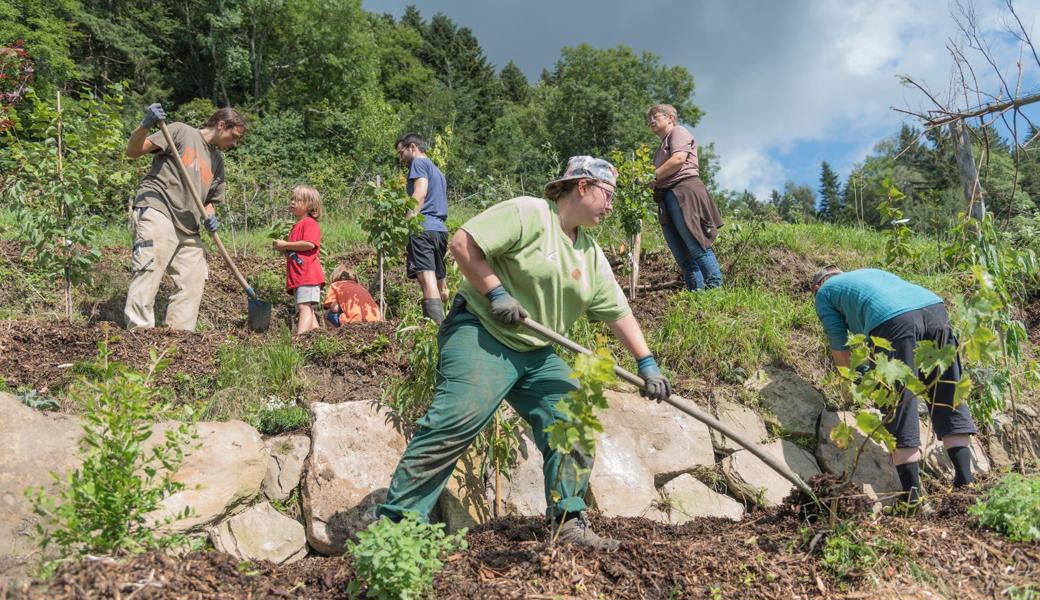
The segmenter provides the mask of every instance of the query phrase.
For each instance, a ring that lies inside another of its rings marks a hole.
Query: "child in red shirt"
[[[316,189],[306,185],[298,185],[291,191],[290,212],[300,220],[293,227],[287,240],[275,240],[272,248],[285,254],[287,271],[286,292],[294,295],[299,314],[297,334],[302,334],[320,326],[314,308],[320,301],[321,289],[325,281],[322,267],[318,259],[321,234],[318,222],[322,212],[320,197]]]
[[[381,320],[380,310],[369,292],[357,282],[357,276],[353,270],[341,263],[333,272],[332,281],[324,302],[326,320],[336,327],[348,322],[377,321]]]

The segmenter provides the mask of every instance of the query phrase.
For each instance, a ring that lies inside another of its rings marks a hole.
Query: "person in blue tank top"
[[[880,269],[859,269],[845,273],[833,265],[816,271],[811,282],[816,304],[816,311],[826,333],[835,363],[839,366],[848,366],[851,358],[846,343],[849,332],[887,339],[895,349],[884,353],[905,362],[927,387],[936,380],[918,372],[914,362],[914,352],[919,341],[932,340],[938,348],[957,343],[942,299],[933,292]],[[962,375],[959,355],[951,366],[939,376],[939,382],[929,388],[927,401],[934,431],[943,444],[955,468],[954,487],[973,483],[970,460],[970,436],[978,433],[966,403],[962,402],[953,409],[954,390]],[[886,429],[896,438],[896,449],[892,456],[907,502],[916,503],[920,496],[919,462],[922,457],[917,397],[904,387],[899,405],[885,416]]]
[[[447,191],[446,180],[442,172],[426,155],[428,145],[425,139],[414,133],[408,133],[398,139],[395,146],[400,162],[408,168],[407,183],[407,193],[419,203],[416,209],[424,218],[424,233],[410,237],[407,248],[406,269],[408,278],[417,279],[423,294],[422,308],[424,316],[439,324],[444,320],[444,305],[448,299],[444,259],[447,250],[448,230],[446,225],[447,213]]]

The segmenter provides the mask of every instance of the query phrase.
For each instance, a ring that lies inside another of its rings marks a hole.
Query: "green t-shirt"
[[[590,319],[610,322],[618,320],[632,312],[600,246],[580,227],[576,241],[572,242],[561,228],[555,202],[533,197],[518,197],[493,206],[466,222],[461,228],[471,235],[507,291],[518,300],[533,320],[563,335],[583,313]],[[533,351],[550,343],[521,325],[504,325],[490,316],[490,302],[469,281],[463,281],[459,291],[467,299],[467,310],[476,315],[487,330],[505,345],[518,351]]]
[[[198,212],[188,190],[184,187],[173,159],[168,152],[165,138],[160,131],[148,137],[149,141],[159,148],[154,157],[150,170],[140,184],[134,206],[152,208],[164,214],[184,233],[193,235],[198,233]],[[195,188],[204,204],[223,202],[225,193],[223,155],[217,147],[206,143],[198,129],[182,123],[175,122],[168,125],[168,129]]]

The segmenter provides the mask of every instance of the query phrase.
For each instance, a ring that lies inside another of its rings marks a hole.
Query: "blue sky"
[[[905,117],[891,108],[927,109],[925,96],[900,85],[898,75],[911,75],[939,93],[948,89],[954,65],[946,45],[959,34],[950,4],[940,0],[736,0],[649,0],[645,2],[569,0],[510,0],[362,0],[366,10],[400,16],[407,4],[415,4],[426,19],[440,11],[475,33],[492,63],[499,68],[513,59],[533,82],[543,68],[551,68],[562,48],[585,42],[597,47],[624,45],[658,54],[664,63],[683,65],[693,74],[696,88],[693,101],[707,113],[694,130],[700,144],[714,142],[721,157],[720,183],[730,189],[749,189],[761,198],[790,180],[818,187],[820,161],[827,160],[844,176],[867,155],[878,141],[897,132]],[[1008,17],[1003,0],[978,0],[973,7],[981,29],[987,34],[1003,74],[1014,79],[1019,59],[1025,71],[1023,90],[1040,91],[1040,66],[1002,31]],[[1014,6],[1036,44],[1040,45],[1040,0],[1015,0]],[[980,67],[985,88],[996,90],[995,75]],[[1029,117],[1040,126],[1040,108],[1034,105]]]

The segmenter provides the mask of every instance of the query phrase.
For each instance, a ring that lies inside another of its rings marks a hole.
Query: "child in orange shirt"
[[[351,269],[342,263],[333,271],[332,282],[327,293],[324,303],[326,319],[335,327],[340,327],[343,323],[381,320],[379,308],[368,291],[357,282],[357,274]]]

